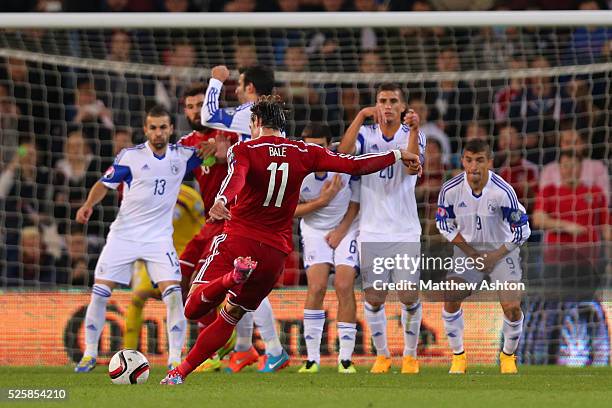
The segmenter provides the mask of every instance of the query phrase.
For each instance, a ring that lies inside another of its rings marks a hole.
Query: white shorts
[[[415,260],[421,256],[420,237],[416,236],[409,242],[379,242],[363,241],[360,235],[360,243],[362,286],[365,289],[373,287],[375,282],[385,283],[391,283],[410,282],[418,286],[420,278],[420,267],[414,268],[412,263],[408,262],[404,262],[405,257],[415,259]],[[398,254],[401,258],[399,264],[393,262],[393,266],[389,268],[384,265],[384,260],[391,258],[395,260]]]
[[[303,257],[305,269],[313,265],[325,263],[333,265],[346,265],[355,268],[359,266],[359,258],[357,240],[358,230],[355,224],[350,227],[346,235],[335,250],[327,244],[325,237],[331,230],[326,230],[316,229],[308,226],[303,223],[301,233],[303,248]]]
[[[520,252],[519,248],[514,250],[499,260],[489,275],[489,279],[491,283],[517,282],[521,281],[522,275]],[[456,267],[454,271],[449,271],[447,274],[447,278],[459,278],[469,283],[481,283],[488,275],[474,268],[465,268],[465,270],[460,272],[460,267]],[[463,256],[455,256],[455,259],[459,258],[463,258]]]
[[[120,239],[110,235],[102,250],[95,269],[95,278],[107,280],[125,285],[129,284],[133,274],[134,263],[138,260],[144,261],[151,280],[156,284],[161,281],[181,281],[181,276],[178,258],[172,242],[162,242],[144,243]]]

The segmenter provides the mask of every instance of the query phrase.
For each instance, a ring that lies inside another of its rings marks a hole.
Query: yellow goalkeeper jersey
[[[180,255],[189,241],[198,233],[205,222],[205,211],[203,202],[199,193],[194,189],[186,185],[182,184],[180,190],[174,210],[173,217],[173,224],[174,230],[173,239],[176,252]]]

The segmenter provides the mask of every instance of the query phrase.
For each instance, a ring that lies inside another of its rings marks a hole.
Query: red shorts
[[[201,229],[198,234],[191,239],[183,251],[180,256],[180,262],[189,266],[195,268],[198,262],[209,249],[215,236],[221,234],[223,230],[224,224],[223,222],[215,222],[213,223],[206,223]]]
[[[233,263],[236,258],[249,256],[259,263],[246,282],[233,287],[229,292],[228,303],[238,306],[247,311],[254,311],[265,297],[271,292],[283,271],[287,254],[264,243],[240,236],[230,236],[226,234],[221,234],[215,238],[209,254],[193,281],[194,284],[210,282],[230,272],[234,268]]]

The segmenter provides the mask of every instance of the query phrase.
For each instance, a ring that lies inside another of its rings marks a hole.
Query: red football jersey
[[[282,137],[264,136],[257,139],[238,143],[232,146],[228,152],[229,173],[223,182],[217,198],[234,204],[231,209],[231,219],[225,222],[224,232],[257,240],[287,253],[292,251],[292,229],[294,213],[298,202],[301,185],[305,176],[312,172],[319,171],[341,172],[356,175],[368,174],[388,167],[398,159],[400,152],[396,150],[383,153],[352,156],[334,153],[317,145],[307,144],[301,141],[292,141]]]
[[[199,186],[206,214],[208,218],[208,211],[214,203],[216,195],[224,178],[227,176],[227,163],[217,163],[210,167],[202,165],[192,171],[195,176]],[[202,142],[220,137],[226,137],[232,145],[238,141],[238,134],[231,132],[226,132],[214,129],[209,132],[205,133],[194,131],[189,134],[182,137],[179,141],[181,145],[196,147]]]
[[[541,210],[553,218],[574,222],[587,228],[587,232],[576,237],[562,232],[548,231],[545,236],[545,242],[549,244],[554,243],[575,243],[599,242],[601,238],[597,227],[609,224],[609,213],[607,199],[601,189],[597,186],[586,186],[580,183],[575,190],[565,186],[548,185],[541,190],[536,201],[535,210]]]

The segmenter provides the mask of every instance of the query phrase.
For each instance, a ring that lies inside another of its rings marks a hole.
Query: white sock
[[[90,304],[88,305],[85,317],[85,329],[86,349],[84,355],[96,358],[98,354],[98,346],[100,336],[105,324],[106,307],[112,292],[111,288],[104,284],[93,284]]]
[[[325,319],[325,311],[323,310],[304,309],[304,337],[306,345],[308,358],[309,361],[314,361],[318,364],[320,364],[320,348]]]
[[[249,313],[245,313],[238,323],[236,327],[236,343],[234,347],[234,351],[239,352],[243,352],[247,351],[251,348],[252,344],[254,318],[252,312],[247,312]]]
[[[513,322],[509,321],[504,315],[503,332],[504,339],[503,348],[503,352],[509,355],[514,354],[518,346],[519,341],[522,332],[524,315],[521,312],[521,318],[517,321]]]
[[[265,344],[266,354],[273,356],[279,356],[283,351],[283,349],[277,334],[275,323],[275,319],[269,299],[266,297],[261,303],[259,307],[253,312],[253,320],[259,331],[261,337]]]
[[[404,345],[403,356],[411,356],[416,358],[422,317],[422,306],[419,300],[410,306],[402,304],[401,307],[401,319],[404,335]]]
[[[356,327],[356,323],[338,322],[337,326],[340,348],[339,352],[338,361],[339,362],[343,360],[352,360],[352,355],[354,350],[357,330]]]
[[[384,305],[377,309],[367,302],[364,302],[365,312],[366,319],[370,328],[373,342],[376,349],[377,355],[384,355],[389,357],[390,355],[387,345],[387,320]]]
[[[463,340],[464,332],[464,322],[462,309],[461,309],[455,313],[450,313],[443,310],[442,313],[442,317],[444,321],[444,325],[450,347],[454,354],[461,354],[464,350]]]
[[[185,343],[186,335],[187,322],[184,314],[184,310],[181,292],[181,287],[178,285],[171,285],[165,289],[162,295],[162,299],[166,306],[166,312],[167,330],[169,350],[168,359],[169,362],[180,361],[183,347]]]

